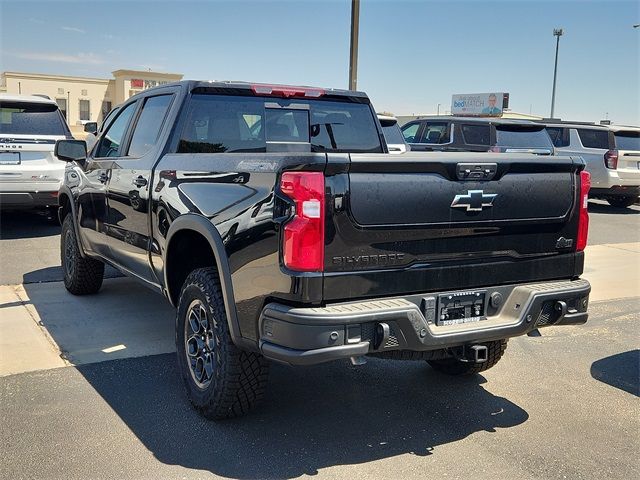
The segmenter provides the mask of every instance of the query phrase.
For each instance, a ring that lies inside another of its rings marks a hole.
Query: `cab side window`
[[[112,157],[118,157],[123,155],[122,148],[122,144],[127,127],[134,112],[137,102],[135,102],[126,106],[113,121],[103,136],[97,149],[95,156],[99,158]]]
[[[147,98],[135,127],[127,154],[127,156],[136,157],[140,157],[146,153],[156,144],[165,118],[170,106],[173,95],[160,95]]]

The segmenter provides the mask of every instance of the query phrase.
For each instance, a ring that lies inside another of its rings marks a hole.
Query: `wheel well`
[[[188,275],[194,270],[198,268],[211,267],[216,267],[216,260],[213,251],[209,242],[203,235],[193,230],[186,229],[176,232],[172,237],[167,252],[165,266],[167,273],[167,288],[170,299],[173,305],[177,306],[181,289]]]

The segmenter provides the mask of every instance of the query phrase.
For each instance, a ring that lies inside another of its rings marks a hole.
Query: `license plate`
[[[464,292],[455,292],[439,295],[438,299],[437,320],[437,325],[446,326],[477,322],[486,319],[485,309],[486,291],[466,291]]]
[[[0,152],[0,165],[19,165],[21,162],[20,156],[20,152]]]

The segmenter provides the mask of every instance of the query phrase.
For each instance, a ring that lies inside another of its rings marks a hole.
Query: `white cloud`
[[[101,34],[100,36],[105,39],[110,40],[114,40],[116,37],[114,35],[110,34]]]
[[[75,54],[57,53],[29,52],[9,53],[5,52],[5,53],[15,57],[28,60],[39,61],[65,63],[95,65],[104,64],[105,60],[98,55],[91,53],[79,53]]]
[[[76,27],[66,26],[62,26],[61,29],[65,31],[83,34],[84,34],[87,32],[84,30]]]
[[[29,21],[36,24],[41,24],[41,25],[45,23],[44,20],[32,17],[28,19],[30,20]]]

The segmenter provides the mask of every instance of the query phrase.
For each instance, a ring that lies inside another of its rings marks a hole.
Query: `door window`
[[[412,124],[406,125],[402,127],[402,133],[406,142],[411,143],[416,143],[416,138],[417,132],[420,126],[420,123],[414,123]]]
[[[145,103],[134,130],[127,156],[136,157],[140,157],[149,151],[156,143],[158,139],[164,119],[168,110],[173,96],[171,95],[160,95],[146,99]]]
[[[570,142],[569,136],[567,128],[557,127],[546,127],[547,132],[552,142],[555,147],[565,147],[569,146]]]
[[[112,123],[100,141],[96,156],[100,158],[107,157],[116,157],[121,156],[121,151],[122,143],[126,129],[135,110],[136,102],[134,102],[126,106],[119,114]]]
[[[445,122],[427,122],[423,131],[422,136],[419,143],[436,144],[441,144],[449,142],[448,128],[448,124]]]
[[[466,144],[477,145],[490,146],[490,129],[489,125],[476,125],[468,124],[461,127],[464,140]]]

